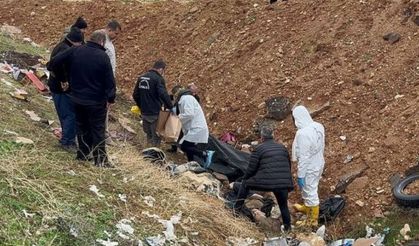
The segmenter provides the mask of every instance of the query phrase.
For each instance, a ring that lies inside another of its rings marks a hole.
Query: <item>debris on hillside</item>
[[[99,198],[101,198],[105,197],[104,195],[99,193],[99,189],[95,186],[97,185],[91,185],[89,188],[89,190],[96,194]]]
[[[16,136],[15,142],[21,144],[26,144],[30,145],[34,144],[34,141],[30,139],[23,137],[18,136],[17,138]]]
[[[117,235],[124,239],[129,239],[133,236],[134,232],[134,228],[131,226],[132,222],[131,220],[125,219],[121,219],[116,225],[117,230],[118,228]]]

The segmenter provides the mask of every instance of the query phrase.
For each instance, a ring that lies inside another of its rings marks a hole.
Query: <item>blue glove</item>
[[[176,107],[172,107],[174,108],[170,109],[170,112],[174,115],[176,115]]]
[[[303,178],[297,178],[297,182],[300,189],[302,189],[305,185],[305,179]]]

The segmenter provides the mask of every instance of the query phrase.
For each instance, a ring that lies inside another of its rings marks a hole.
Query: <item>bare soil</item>
[[[292,104],[299,100],[313,111],[328,101],[332,106],[314,119],[325,125],[327,136],[326,165],[320,187],[321,198],[325,198],[333,194],[331,190],[341,176],[358,168],[369,167],[364,174],[370,180],[362,189],[349,191],[344,196],[348,198],[347,208],[343,214],[343,224],[374,216],[377,210],[386,211],[393,203],[389,178],[392,174],[406,170],[414,161],[418,153],[419,111],[419,28],[411,19],[418,13],[419,5],[413,1],[370,0],[366,1],[316,0],[292,0],[269,7],[266,1],[222,0],[205,1],[200,0],[183,3],[168,1],[146,4],[128,1],[97,1],[72,3],[53,0],[4,0],[0,6],[0,22],[19,27],[35,41],[49,47],[53,46],[61,37],[65,27],[70,25],[79,15],[83,15],[89,23],[89,32],[102,27],[112,18],[119,20],[123,26],[123,32],[116,42],[118,60],[117,77],[119,86],[130,96],[138,75],[146,71],[156,58],[165,58],[169,66],[166,75],[169,89],[176,84],[196,83],[200,87],[202,102],[212,134],[219,135],[226,131],[236,133],[241,141],[255,140],[253,122],[267,113],[265,109],[257,107],[269,97],[284,96],[290,98]],[[290,117],[277,123],[276,137],[290,149],[295,131],[292,120]],[[382,38],[389,32],[399,33],[402,37],[397,43],[390,44]],[[343,163],[347,155],[357,156],[350,163]],[[366,204],[360,208],[354,203],[359,199]],[[293,192],[292,200],[297,201],[299,192]]]
[[[404,189],[404,193],[408,195],[418,195],[419,193],[419,180],[415,180],[415,181],[411,183]]]

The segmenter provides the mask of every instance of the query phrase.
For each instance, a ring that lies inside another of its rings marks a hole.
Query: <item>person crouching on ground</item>
[[[297,130],[293,144],[292,152],[293,160],[298,162],[298,171],[297,175],[298,179],[298,185],[302,193],[302,197],[304,201],[304,205],[296,204],[293,207],[300,212],[306,213],[308,220],[298,223],[300,226],[317,226],[319,214],[319,204],[318,187],[325,163],[324,157],[325,137],[325,131],[323,125],[314,121],[311,117],[307,109],[303,106],[297,106],[292,113]]]
[[[196,99],[192,94],[190,90],[179,90],[176,94],[177,102],[177,106],[179,110],[179,118],[182,124],[182,131],[184,135],[180,141],[179,140],[181,150],[186,154],[188,161],[194,161],[195,156],[205,161],[205,167],[209,167],[211,163],[212,157],[215,151],[207,151],[206,148],[207,144],[208,144],[209,132],[206,120],[202,109],[200,105]]]
[[[163,75],[167,64],[162,60],[157,60],[154,64],[151,70],[138,78],[133,94],[133,98],[141,111],[143,122],[143,130],[147,136],[147,145],[154,147],[159,147],[161,142],[160,138],[157,134],[157,124],[160,111],[163,103],[167,109],[172,109],[173,105],[167,92]]]
[[[72,152],[77,152],[77,146],[75,141],[76,137],[76,124],[75,119],[74,106],[69,96],[70,89],[68,81],[68,74],[65,65],[61,65],[55,71],[51,71],[51,75],[48,81],[48,85],[52,94],[53,100],[60,123],[62,130],[62,136],[59,142],[61,147],[66,150]],[[83,35],[80,29],[76,27],[72,27],[70,31],[66,36],[65,39],[58,43],[54,48],[51,54],[51,59],[61,53],[73,46],[80,46],[84,40]]]
[[[272,129],[268,127],[262,127],[260,132],[262,143],[258,145],[252,153],[250,158],[248,167],[243,178],[234,207],[235,212],[240,211],[250,190],[273,192],[277,200],[280,209],[285,231],[291,230],[291,218],[288,206],[288,193],[293,190],[293,184],[291,170],[291,164],[289,154],[286,148],[282,144],[275,142]]]

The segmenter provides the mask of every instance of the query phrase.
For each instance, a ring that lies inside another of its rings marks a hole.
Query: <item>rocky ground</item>
[[[138,75],[146,70],[156,58],[163,58],[168,61],[167,79],[169,88],[176,84],[196,83],[200,88],[206,115],[213,134],[219,135],[226,131],[234,132],[244,142],[255,139],[253,125],[256,119],[263,117],[266,113],[262,103],[271,96],[288,96],[294,104],[299,100],[313,110],[328,102],[332,106],[317,116],[316,120],[324,124],[327,131],[326,166],[321,186],[321,196],[325,198],[333,194],[339,180],[343,175],[365,169],[346,190],[344,196],[348,198],[348,205],[344,215],[344,221],[358,221],[368,217],[383,217],[393,203],[389,178],[396,173],[401,173],[413,164],[418,155],[419,106],[419,70],[418,27],[419,3],[414,0],[309,1],[295,0],[270,6],[262,0],[246,1],[242,0],[226,1],[219,0],[182,3],[175,1],[164,1],[153,3],[140,3],[133,1],[99,1],[70,3],[58,1],[6,0],[0,7],[0,22],[19,27],[36,42],[50,47],[60,39],[63,30],[79,15],[84,15],[89,24],[89,31],[103,27],[109,19],[114,18],[123,23],[123,32],[116,42],[118,57],[117,82],[129,96]],[[290,148],[295,131],[290,117],[277,123],[277,138]],[[387,40],[382,37],[389,33],[398,33],[399,39]]]

